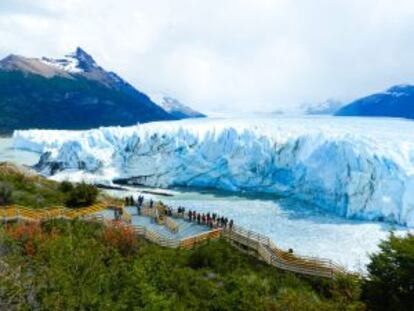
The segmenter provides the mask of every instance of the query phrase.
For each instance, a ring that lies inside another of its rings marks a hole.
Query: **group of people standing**
[[[220,216],[215,213],[198,213],[194,211],[189,210],[186,215],[186,208],[179,206],[177,209],[178,215],[184,218],[187,214],[187,219],[191,222],[199,224],[207,225],[211,228],[218,228],[233,229],[234,223],[232,219],[229,220],[227,217]],[[127,205],[135,205],[139,216],[141,209],[144,205],[144,195],[139,195],[136,202],[132,196],[124,198]],[[165,207],[165,216],[173,216],[173,209],[169,207],[160,202],[161,205]],[[149,208],[154,208],[154,202],[151,198],[149,201]]]
[[[225,229],[229,228],[230,230],[233,228],[234,224],[233,220],[225,217],[221,217],[215,213],[210,214],[209,212],[205,214],[203,213],[198,213],[194,211],[189,210],[187,216],[188,216],[188,220],[192,222],[196,222],[198,224],[202,224],[207,225],[211,228],[225,228]]]

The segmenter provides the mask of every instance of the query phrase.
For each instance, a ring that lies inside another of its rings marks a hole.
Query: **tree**
[[[388,239],[384,241],[380,244],[380,252],[375,254],[371,255],[371,262],[368,266],[369,275],[363,286],[363,296],[372,310],[407,310],[414,305],[414,235],[409,234],[405,237],[398,237],[391,233]]]
[[[67,193],[73,190],[74,186],[71,182],[67,181],[62,181],[59,186],[59,190],[64,193]]]
[[[12,186],[7,182],[0,182],[0,205],[7,205],[11,203],[12,197]]]
[[[68,194],[68,198],[65,204],[69,207],[75,208],[88,206],[94,204],[96,201],[97,196],[99,192],[96,186],[86,184],[86,183],[83,182],[79,184],[73,187],[73,188]]]

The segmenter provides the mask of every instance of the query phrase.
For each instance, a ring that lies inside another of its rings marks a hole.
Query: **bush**
[[[410,234],[406,237],[398,237],[391,233],[388,239],[384,241],[380,244],[380,252],[371,256],[371,262],[368,266],[369,275],[363,286],[363,296],[371,310],[407,310],[414,305],[414,235]]]
[[[7,182],[0,182],[0,205],[7,205],[11,203],[12,195],[12,186]]]
[[[59,186],[59,190],[64,193],[68,193],[73,190],[74,186],[71,182],[67,181],[62,181],[64,182],[61,182]]]
[[[83,182],[73,187],[73,189],[68,193],[68,197],[66,203],[67,206],[73,208],[84,207],[89,206],[95,203],[99,192],[96,186],[86,184]]]
[[[123,256],[130,256],[137,253],[138,248],[138,240],[133,228],[129,226],[126,226],[121,223],[116,223],[112,226],[105,227],[102,234],[102,239],[105,245],[109,246],[108,247],[117,249]]]

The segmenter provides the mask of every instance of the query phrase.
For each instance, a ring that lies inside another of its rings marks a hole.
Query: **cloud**
[[[220,0],[204,1],[192,0],[170,1],[166,0],[138,1],[129,0],[109,1],[77,0],[55,1],[49,0],[27,1],[2,0],[0,4],[0,55],[4,56],[11,52],[31,56],[59,56],[73,50],[77,45],[84,47],[106,68],[117,72],[143,91],[167,92],[203,111],[251,111],[287,109],[291,110],[305,102],[317,102],[333,97],[345,101],[400,83],[414,83],[414,2],[407,0],[351,0],[345,1],[317,0]]]

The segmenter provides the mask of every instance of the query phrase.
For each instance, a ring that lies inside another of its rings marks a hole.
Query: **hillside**
[[[16,205],[23,206],[30,209],[41,209],[53,206],[70,207],[70,208],[85,207],[94,204],[97,200],[102,201],[115,200],[102,193],[100,193],[96,187],[82,183],[74,184],[67,182],[56,182],[39,175],[34,171],[24,167],[20,167],[7,162],[0,162],[0,208],[11,205]]]
[[[389,117],[396,117],[414,119],[414,85],[399,85],[390,88],[384,92],[373,94],[356,100],[345,106],[338,111],[337,111],[335,115],[340,116],[366,116]]]
[[[113,72],[108,72],[98,65],[91,56],[78,47],[76,51],[62,59],[38,58],[28,58],[21,56],[11,55],[0,61],[0,133],[9,133],[16,129],[40,128],[49,129],[87,129],[102,126],[118,125],[122,126],[131,125],[141,122],[147,122],[161,120],[172,120],[176,118],[168,113],[151,101],[149,97],[136,89]]]
[[[2,269],[0,283],[3,305],[8,310],[34,309],[39,310],[244,310],[346,310],[362,310],[363,305],[359,300],[358,283],[354,283],[350,279],[325,280],[303,277],[277,270],[241,253],[222,240],[214,241],[191,250],[170,249],[161,247],[136,238],[128,228],[121,225],[109,227],[78,221],[51,221],[41,224],[21,224],[0,228],[0,237],[4,249],[1,259]],[[19,274],[12,274],[19,267]]]

